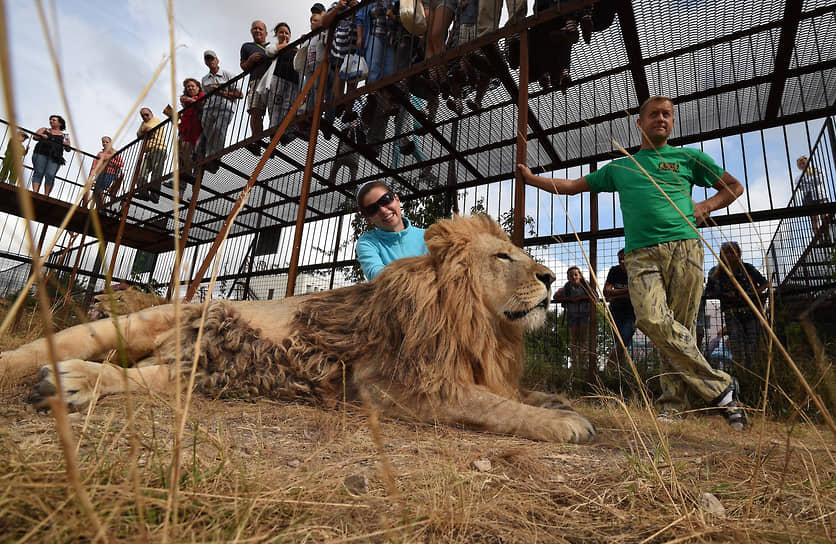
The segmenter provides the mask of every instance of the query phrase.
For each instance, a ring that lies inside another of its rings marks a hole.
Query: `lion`
[[[126,383],[131,390],[173,394],[177,371],[189,372],[197,348],[196,391],[215,397],[305,399],[333,407],[341,401],[358,401],[367,408],[392,417],[447,424],[546,441],[585,442],[594,438],[594,429],[561,395],[525,390],[521,386],[524,357],[524,331],[543,326],[555,275],[513,244],[498,224],[486,216],[439,220],[424,233],[428,254],[393,261],[372,282],[273,301],[211,301],[204,317],[201,304],[183,305],[178,322],[172,305],[157,306],[118,318],[118,330],[112,318],[75,326],[54,335],[58,377],[48,363],[45,338],[0,355],[0,375],[21,376],[44,365],[29,400],[39,407],[62,386],[66,402],[79,409],[93,400],[93,395],[123,392]],[[117,348],[121,332],[126,359],[139,364],[126,370],[102,361]],[[179,337],[183,363],[175,365],[175,338]]]

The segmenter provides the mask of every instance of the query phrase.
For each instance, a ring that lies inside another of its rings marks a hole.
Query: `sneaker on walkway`
[[[734,430],[743,430],[747,424],[747,417],[744,409],[738,400],[739,388],[738,381],[732,376],[732,381],[724,392],[712,403]]]

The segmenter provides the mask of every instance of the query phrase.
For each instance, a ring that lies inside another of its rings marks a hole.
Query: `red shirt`
[[[184,110],[180,116],[179,121],[180,138],[184,141],[196,144],[202,132],[202,128],[200,124],[199,115],[199,108],[193,105],[191,105]],[[197,100],[201,99],[205,94],[201,91],[193,98]]]

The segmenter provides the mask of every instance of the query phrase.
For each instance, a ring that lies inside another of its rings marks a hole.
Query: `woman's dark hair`
[[[59,115],[55,114],[49,117],[50,121],[53,118],[57,118],[59,121],[59,126],[62,131],[66,129],[66,123],[63,117]]]
[[[738,243],[734,241],[730,241],[728,242],[724,242],[721,246],[721,251],[725,250],[724,249],[729,247],[733,249],[737,256],[737,257],[741,257],[742,255],[740,247]]]
[[[387,192],[394,192],[387,184],[381,181],[373,181],[362,184],[359,188],[356,197],[358,207],[362,214],[363,200],[368,192],[372,189],[376,187],[381,187]]]
[[[287,28],[289,32],[292,32],[290,27],[288,23],[284,22],[280,22],[275,25],[273,31],[275,35],[278,32],[279,28],[283,26]]]

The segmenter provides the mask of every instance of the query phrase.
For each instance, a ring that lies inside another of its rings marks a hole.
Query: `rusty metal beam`
[[[516,136],[516,163],[521,164],[527,164],[527,128],[529,124],[529,118],[530,110],[528,104],[529,72],[529,36],[527,30],[520,33],[520,66],[518,96],[518,112]],[[513,243],[521,248],[524,242],[525,210],[525,182],[520,172],[516,171],[514,190]]]
[[[306,163],[298,205],[298,211],[294,234],[286,288],[286,298],[294,295],[296,279],[298,272],[298,263],[301,252],[301,241],[305,222],[305,218],[313,168],[313,162],[316,146],[325,88],[327,80],[327,72],[323,69],[319,75],[319,80],[307,154]],[[327,54],[321,63],[322,67],[329,62]],[[331,37],[329,37],[329,49],[330,50]],[[290,111],[295,111],[295,107]]]

